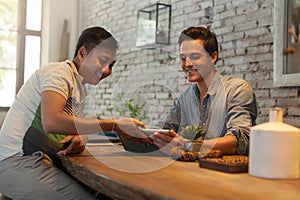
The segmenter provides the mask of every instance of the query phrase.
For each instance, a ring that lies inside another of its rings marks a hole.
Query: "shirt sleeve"
[[[228,104],[227,108],[227,112],[226,121],[227,131],[225,135],[233,135],[237,142],[237,153],[244,155],[248,155],[249,150],[249,146],[250,128],[251,126],[255,125],[255,121],[257,114],[256,99],[253,90],[249,84],[245,80],[239,79],[241,80],[232,87],[229,91],[227,95]]]
[[[64,63],[53,63],[41,70],[38,76],[40,80],[39,79],[41,90],[41,92],[48,90],[54,91],[59,93],[60,94],[67,100],[70,94],[73,89],[74,80],[73,73],[70,66],[68,64]]]

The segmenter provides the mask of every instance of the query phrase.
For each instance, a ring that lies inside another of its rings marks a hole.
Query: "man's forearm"
[[[237,143],[235,137],[231,135],[228,135],[223,137],[206,140],[204,140],[202,147],[202,148],[206,148],[215,150],[219,150],[224,154],[236,154],[237,150]]]

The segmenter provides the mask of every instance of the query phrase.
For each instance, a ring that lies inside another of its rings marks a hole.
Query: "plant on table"
[[[186,126],[185,129],[184,127],[180,133],[181,136],[186,139],[191,140],[203,140],[205,135],[205,133],[203,129],[203,126]]]

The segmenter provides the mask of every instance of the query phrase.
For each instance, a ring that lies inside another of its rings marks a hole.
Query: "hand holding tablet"
[[[161,129],[149,128],[145,128],[139,127],[141,131],[145,133],[147,136],[152,136],[155,132],[166,133],[167,133],[171,130],[165,129]]]
[[[151,143],[152,144],[145,144],[138,142],[135,141],[129,138],[125,137],[125,135],[121,135],[119,134],[120,141],[121,141],[125,149],[125,150],[137,153],[148,153],[156,151],[160,149],[155,145]],[[163,129],[152,129],[140,127],[138,128],[145,134],[141,134],[140,136],[140,139],[142,139],[146,137],[150,137],[154,135],[155,132],[169,133],[169,130]]]

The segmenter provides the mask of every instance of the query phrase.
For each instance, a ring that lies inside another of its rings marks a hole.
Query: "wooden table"
[[[192,162],[185,162],[175,161],[168,157],[163,156],[159,153],[147,154],[137,154],[124,151],[122,146],[116,144],[104,146],[87,146],[85,151],[82,154],[73,156],[59,156],[63,164],[74,177],[98,191],[114,199],[190,199],[273,199],[300,199],[300,180],[271,180],[252,177],[247,173],[231,174],[198,167],[200,163]]]

